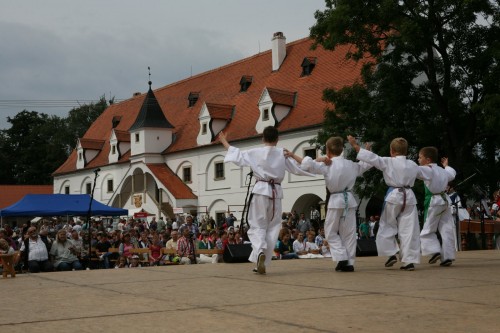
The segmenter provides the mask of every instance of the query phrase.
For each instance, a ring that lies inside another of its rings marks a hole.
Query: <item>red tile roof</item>
[[[54,194],[53,185],[0,185],[0,209],[5,208],[15,203],[21,199],[27,194]]]
[[[196,199],[197,197],[192,191],[166,164],[160,163],[162,164],[147,164],[147,166],[151,171],[169,191],[176,199]]]
[[[230,119],[232,115],[233,107],[232,105],[227,105],[217,104],[207,103],[206,105],[211,118],[214,119],[221,119],[228,120]]]
[[[338,89],[351,84],[359,78],[362,64],[345,60],[344,56],[349,46],[340,47],[334,51],[327,51],[318,46],[315,50],[311,49],[312,42],[308,37],[286,45],[287,55],[279,70],[272,71],[272,55],[270,50],[224,66],[165,86],[154,91],[157,100],[167,119],[174,127],[175,140],[164,153],[177,152],[197,147],[197,138],[200,128],[198,117],[203,103],[235,105],[233,117],[226,130],[228,140],[232,141],[257,136],[255,128],[260,112],[257,104],[265,87],[296,93],[296,102],[287,117],[282,120],[278,127],[280,132],[294,130],[312,126],[320,126],[323,121],[325,108],[330,105],[321,99],[324,88],[333,88]],[[99,140],[108,140],[112,129],[112,117],[122,117],[115,130],[127,131],[135,121],[140,110],[146,95],[142,94],[125,101],[109,106],[85,133],[84,138]],[[101,151],[85,168],[89,169],[107,165],[110,146],[106,141]],[[76,152],[73,152],[66,162],[55,171],[54,175],[76,171]],[[302,71],[301,63],[307,56],[316,58],[315,67],[311,75],[301,77]],[[252,83],[247,91],[240,93],[240,81],[243,76],[252,76]],[[199,100],[193,107],[189,107],[185,97],[191,92],[199,92]]]
[[[130,142],[130,133],[127,131],[123,131],[115,130],[115,135],[117,139],[118,142]]]
[[[82,148],[86,149],[97,150],[101,150],[106,141],[104,140],[93,139],[85,138],[81,138],[80,141]]]
[[[267,88],[267,90],[273,103],[289,106],[294,106],[295,94],[296,93],[277,89],[270,88]]]

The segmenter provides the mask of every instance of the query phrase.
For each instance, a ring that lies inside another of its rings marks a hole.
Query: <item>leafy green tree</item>
[[[35,185],[52,183],[52,174],[67,158],[76,145],[77,139],[83,136],[86,131],[99,115],[106,109],[108,105],[104,97],[100,97],[99,102],[81,106],[70,111],[67,118],[62,118],[32,111],[25,110],[12,117],[6,119],[12,126],[8,129],[0,131],[0,171],[0,184],[26,184]]]
[[[78,138],[83,137],[85,133],[91,125],[104,111],[109,106],[104,95],[100,97],[99,101],[95,103],[85,104],[77,108],[74,108],[70,111],[66,120],[68,131],[66,134],[67,147],[68,155],[75,147]],[[110,100],[110,104],[114,103],[114,98]]]
[[[463,183],[462,191],[470,190],[473,183],[482,185],[491,193],[496,187],[499,179],[500,133],[500,41],[500,1],[476,0],[442,0],[428,1],[406,0],[326,0],[326,9],[315,13],[316,23],[311,29],[311,36],[315,41],[315,46],[320,45],[330,51],[341,45],[351,45],[345,57],[363,63],[361,81],[338,90],[325,90],[324,99],[335,105],[335,110],[326,110],[325,123],[317,138],[318,143],[322,143],[331,135],[356,135],[361,141],[374,142],[373,150],[380,155],[389,156],[389,143],[393,138],[401,136],[407,139],[410,145],[410,158],[416,159],[419,148],[432,145],[438,148],[442,156],[449,156],[450,164],[458,170],[457,182],[477,173],[473,180]],[[381,194],[380,173],[371,172],[361,187],[361,195]]]
[[[12,126],[8,129],[3,131],[5,149],[3,157],[10,161],[8,173],[11,177],[5,181],[11,184],[50,184],[52,180],[51,174],[67,157],[58,139],[59,133],[65,131],[64,123],[58,116],[50,116],[33,111],[28,111],[24,110],[12,118],[8,116],[7,120]]]

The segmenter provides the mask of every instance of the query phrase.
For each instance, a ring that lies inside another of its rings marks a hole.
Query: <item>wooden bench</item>
[[[162,258],[161,262],[166,265],[175,265],[180,263],[178,263],[172,262],[168,260],[168,258],[163,259],[164,256],[171,256],[169,255],[175,256],[177,253],[176,249],[167,249],[166,247],[162,247],[160,251],[160,254]]]
[[[225,252],[221,249],[196,249],[195,251],[197,255],[200,254],[208,255],[219,254],[221,255]]]
[[[19,258],[19,252],[15,251],[17,252],[15,252],[11,254],[0,254],[0,258],[3,266],[3,278],[7,278],[10,273],[11,278],[15,278],[16,274],[15,269],[15,261],[16,263],[18,256]]]
[[[98,252],[93,246],[91,254],[92,252],[91,259],[90,257],[91,262],[99,262],[101,261],[100,256],[106,252]],[[109,258],[108,259],[110,264],[110,268],[113,268],[114,264],[116,263],[117,259]],[[119,248],[109,248],[108,251],[108,253],[119,253]]]
[[[141,265],[149,265],[150,263],[149,259],[151,258],[151,252],[149,248],[134,248],[129,251],[132,255],[137,255],[139,256]]]

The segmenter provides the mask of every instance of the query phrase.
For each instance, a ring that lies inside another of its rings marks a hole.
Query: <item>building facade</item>
[[[94,199],[109,205],[129,209],[130,215],[142,209],[155,215],[172,217],[177,213],[206,214],[220,220],[230,211],[240,220],[247,192],[249,169],[223,163],[225,150],[216,137],[224,130],[231,145],[245,150],[262,144],[262,131],[268,125],[276,126],[280,132],[279,145],[302,155],[316,156],[319,152],[310,142],[317,134],[322,124],[326,107],[332,107],[322,100],[323,89],[338,88],[354,83],[359,78],[361,65],[343,59],[347,48],[340,48],[335,51],[326,51],[319,46],[311,50],[312,40],[306,38],[287,44],[283,33],[273,34],[271,50],[171,84],[152,91],[150,81],[148,92],[108,107],[79,140],[76,148],[67,160],[54,173],[54,193],[81,194],[94,192]],[[319,204],[325,197],[325,185],[322,176],[316,178],[288,175],[282,184],[284,195],[282,210],[309,213],[311,206]]]

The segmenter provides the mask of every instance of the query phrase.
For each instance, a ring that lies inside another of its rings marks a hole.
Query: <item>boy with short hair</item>
[[[355,138],[349,135],[348,139],[353,148],[358,152],[357,159],[368,163],[382,171],[385,182],[389,187],[384,202],[384,206],[380,220],[380,224],[376,238],[377,251],[379,256],[389,256],[384,267],[392,267],[398,260],[396,256],[399,251],[402,263],[401,270],[412,271],[416,268],[414,264],[420,263],[420,244],[418,214],[416,206],[416,198],[411,188],[419,174],[419,168],[416,163],[406,158],[408,146],[407,141],[403,138],[394,138],[390,145],[390,157],[381,157],[370,151],[360,148]],[[397,234],[400,242],[399,246],[396,238]]]
[[[286,171],[299,175],[314,176],[303,171],[293,159],[285,157],[283,148],[276,147],[279,137],[278,130],[272,126],[267,126],[263,132],[263,147],[255,148],[244,151],[229,145],[226,139],[226,134],[222,132],[218,135],[220,141],[228,152],[224,161],[233,163],[240,167],[247,166],[251,168],[256,179],[248,210],[248,220],[250,227],[247,234],[252,245],[252,252],[248,260],[257,264],[254,272],[265,275],[267,267],[271,262],[281,226],[282,202],[283,192],[281,186]]]
[[[357,242],[356,237],[356,217],[355,210],[358,205],[352,193],[352,189],[358,176],[360,176],[372,166],[363,162],[356,163],[352,161],[345,159],[342,155],[344,147],[344,140],[340,137],[331,137],[326,142],[326,156],[317,158],[316,161],[307,156],[302,158],[290,152],[286,153],[300,163],[303,169],[315,174],[321,174],[324,176],[327,189],[330,194],[329,199],[327,199],[327,212],[324,225],[325,237],[330,247],[332,260],[337,262],[336,271],[341,272],[350,272],[354,271],[354,266]]]
[[[448,166],[448,159],[444,157],[441,161],[444,168],[439,167],[436,163],[438,159],[438,150],[434,147],[425,147],[420,150],[418,160],[420,167],[421,174],[420,179],[424,180],[425,194],[424,209],[424,222],[422,230],[420,234],[421,248],[422,255],[426,256],[430,254],[429,264],[433,264],[441,259],[441,266],[450,266],[455,259],[455,227],[451,207],[451,201],[449,197],[446,193],[447,185],[455,178],[456,174],[454,169]],[[442,246],[441,246],[436,234],[438,230],[442,239]]]

